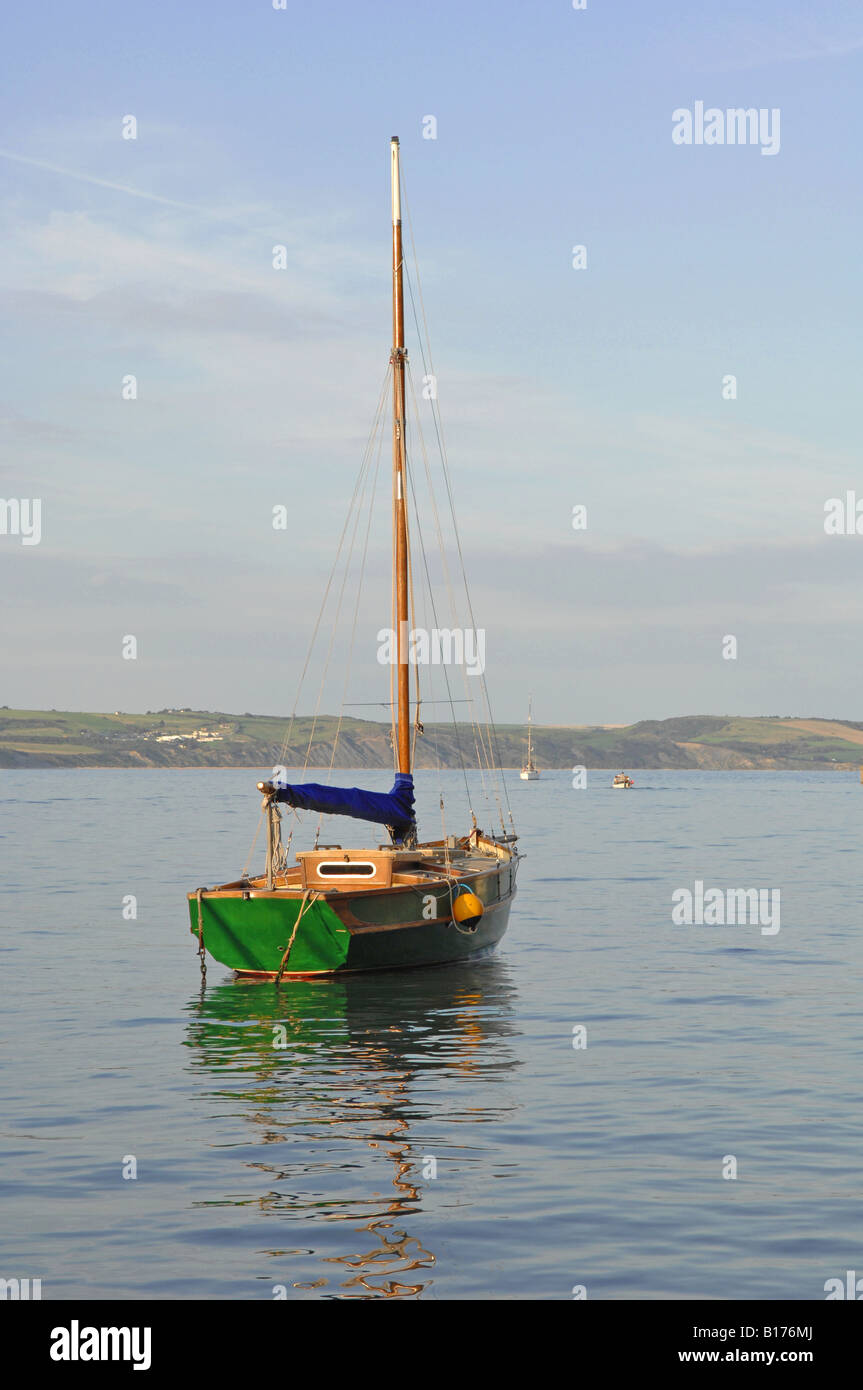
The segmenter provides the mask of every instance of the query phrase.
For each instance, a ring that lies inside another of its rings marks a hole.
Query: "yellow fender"
[[[479,923],[484,911],[482,903],[478,897],[467,888],[463,888],[453,902],[453,917],[457,923],[471,930],[475,930]]]

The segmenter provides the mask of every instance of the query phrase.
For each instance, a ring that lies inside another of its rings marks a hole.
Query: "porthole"
[[[377,867],[374,863],[367,861],[350,861],[346,862],[330,861],[318,863],[316,867],[317,875],[322,878],[352,877],[357,878],[372,878],[376,876]]]

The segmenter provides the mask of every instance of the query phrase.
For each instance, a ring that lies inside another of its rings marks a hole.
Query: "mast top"
[[[391,140],[392,195],[392,219],[394,227],[401,224],[400,200],[399,139],[399,137],[393,136]]]

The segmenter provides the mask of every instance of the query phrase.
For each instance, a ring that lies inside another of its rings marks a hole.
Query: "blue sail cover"
[[[394,785],[389,793],[378,793],[356,788],[341,788],[311,783],[295,785],[279,784],[275,800],[297,807],[334,815],[343,815],[385,825],[392,828],[396,839],[401,839],[410,829],[414,822],[414,800],[413,777],[408,774],[397,774]]]

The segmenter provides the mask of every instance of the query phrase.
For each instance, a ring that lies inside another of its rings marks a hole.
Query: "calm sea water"
[[[573,790],[568,773],[547,773],[535,784],[507,778],[525,860],[508,933],[497,955],[480,963],[318,982],[242,985],[212,961],[203,993],[183,895],[241,870],[259,812],[254,771],[2,772],[2,1104],[0,1108],[0,1277],[42,1278],[44,1298],[272,1298],[278,1285],[292,1298],[567,1298],[582,1284],[589,1298],[824,1299],[824,1280],[863,1268],[860,1075],[861,991],[860,785],[855,774],[637,772],[632,792],[611,792],[611,774],[590,772],[587,790]],[[698,879],[708,886],[781,890],[781,927],[673,925],[670,895]],[[427,834],[439,833],[437,774],[429,774],[419,801]],[[460,777],[443,775],[448,803],[455,807]],[[288,1047],[274,1050],[274,1024],[285,1024]],[[123,919],[124,896],[137,898],[137,918]],[[576,1028],[586,1028],[586,1047],[573,1047]],[[385,776],[361,774],[369,786],[384,786]]]

